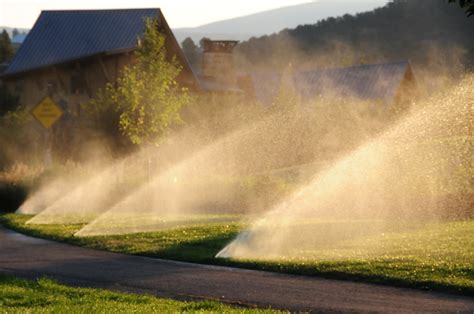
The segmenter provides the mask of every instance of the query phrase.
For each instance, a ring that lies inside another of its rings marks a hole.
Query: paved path
[[[10,274],[26,277],[48,276],[67,284],[111,289],[112,290],[152,294],[157,296],[181,299],[199,298],[220,300],[224,302],[292,310],[297,311],[353,311],[416,312],[427,311],[474,312],[474,299],[422,291],[300,276],[285,275],[266,272],[236,269],[227,267],[207,266],[111,253],[89,249],[28,237],[5,229],[0,226],[0,273]]]

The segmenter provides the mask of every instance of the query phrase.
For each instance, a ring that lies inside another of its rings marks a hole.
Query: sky
[[[187,27],[193,27],[217,21],[251,14],[276,8],[310,2],[310,0],[78,0],[0,0],[0,26],[24,28],[31,28],[42,10],[96,9],[119,8],[143,8],[158,7],[162,9],[171,28]],[[323,0],[326,1],[338,2],[343,6],[345,2],[355,2],[358,0]],[[383,3],[387,0],[367,0],[377,3]]]

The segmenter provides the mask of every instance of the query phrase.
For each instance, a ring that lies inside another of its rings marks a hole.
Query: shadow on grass
[[[215,230],[210,227],[196,227],[194,230],[199,230],[201,238],[193,240],[186,240],[186,230],[192,233],[193,229],[176,229],[172,237],[166,232],[158,232],[129,235],[77,238],[72,235],[83,226],[81,225],[55,226],[43,226],[39,229],[35,229],[23,224],[30,217],[20,217],[10,214],[0,214],[0,223],[6,227],[32,236],[64,242],[75,245],[96,249],[156,258],[204,264],[208,264],[274,272],[294,275],[317,276],[322,278],[346,280],[445,292],[463,295],[474,295],[474,287],[468,283],[464,284],[436,281],[436,278],[447,278],[451,276],[456,276],[460,278],[474,278],[474,269],[459,267],[452,269],[451,265],[438,265],[433,270],[433,265],[421,263],[415,259],[405,258],[384,258],[369,260],[317,261],[286,260],[282,261],[238,260],[214,258],[218,252],[238,235],[240,228],[235,226],[231,228]],[[166,242],[166,237],[171,238],[170,242]],[[181,232],[185,235],[177,236]]]
[[[403,287],[416,288],[421,290],[446,292],[463,295],[474,295],[473,287],[438,282],[422,278],[432,276],[433,272],[432,265],[417,266],[416,270],[410,269],[411,265],[420,264],[414,259],[380,259],[373,262],[352,260],[324,262],[315,262],[303,264],[299,261],[272,261],[238,260],[214,258],[217,253],[238,235],[238,231],[194,241],[187,241],[151,252],[138,252],[132,254],[143,256],[204,264],[234,267],[295,275],[310,276],[315,276],[327,279],[347,280]],[[466,268],[457,268],[454,275],[470,278],[474,277],[474,270]],[[447,265],[436,270],[438,276],[445,277],[453,275],[453,270]],[[388,269],[400,268],[398,272],[387,272]]]
[[[222,234],[205,238],[205,239],[190,241],[184,241],[178,244],[159,249],[157,252],[141,254],[152,257],[156,257],[175,260],[209,264],[215,264],[219,260],[214,257],[217,253],[237,236],[238,232],[229,232],[231,233]]]

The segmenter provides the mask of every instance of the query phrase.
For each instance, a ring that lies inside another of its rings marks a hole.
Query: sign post
[[[52,163],[52,145],[53,141],[52,126],[62,117],[63,113],[62,109],[48,96],[45,96],[31,111],[31,113],[36,120],[47,130],[47,134],[45,137],[45,154],[44,159],[45,167],[49,167]]]

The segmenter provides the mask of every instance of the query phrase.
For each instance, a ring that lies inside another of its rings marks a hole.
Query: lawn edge
[[[220,259],[210,259],[196,260],[192,259],[168,257],[158,254],[139,254],[129,253],[118,250],[112,250],[98,246],[85,244],[81,244],[79,240],[72,238],[60,236],[54,236],[44,232],[30,229],[11,222],[7,217],[5,219],[6,213],[0,213],[0,225],[8,229],[28,236],[95,250],[164,260],[191,263],[202,265],[231,267],[235,268],[290,275],[310,277],[333,280],[349,281],[353,282],[393,287],[414,289],[420,291],[439,293],[445,293],[460,296],[470,296],[474,295],[474,287],[444,284],[432,281],[410,281],[403,279],[387,276],[359,274],[351,274],[346,272],[336,271],[321,271],[307,268],[298,270],[274,264],[268,264],[264,262],[255,262],[235,261]]]

